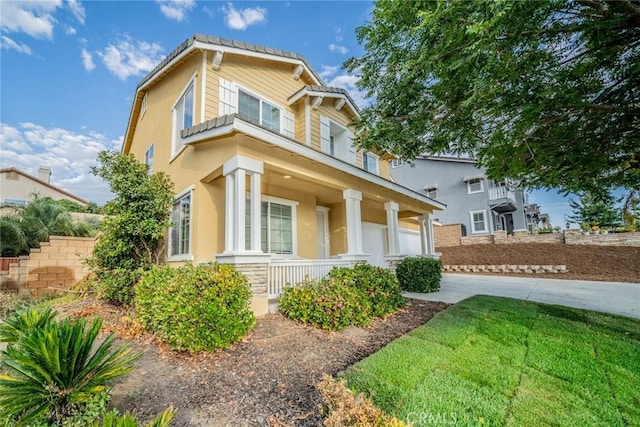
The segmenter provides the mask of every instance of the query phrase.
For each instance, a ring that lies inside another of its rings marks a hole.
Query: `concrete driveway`
[[[441,289],[437,292],[424,294],[416,293],[404,293],[409,298],[454,303],[475,295],[492,295],[566,306],[610,313],[636,318],[640,318],[640,283],[602,282],[590,281],[537,278],[531,277],[512,277],[483,275],[443,274]]]

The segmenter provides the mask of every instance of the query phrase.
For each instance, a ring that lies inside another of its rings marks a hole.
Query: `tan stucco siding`
[[[329,217],[330,247],[330,256],[336,256],[347,252],[346,216],[346,209],[344,203],[337,203],[330,206]]]
[[[35,194],[41,197],[49,197],[55,200],[69,200],[84,206],[85,204],[76,199],[31,179],[21,174],[13,173],[17,180],[8,179],[10,173],[2,173],[0,176],[0,202],[4,203],[6,199],[23,200],[26,202],[33,200]]]

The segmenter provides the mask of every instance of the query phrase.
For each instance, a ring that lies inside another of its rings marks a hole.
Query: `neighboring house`
[[[488,179],[483,169],[477,167],[474,159],[455,157],[425,155],[416,158],[413,165],[395,160],[391,163],[391,175],[396,182],[437,200],[447,205],[447,209],[435,215],[441,224],[462,224],[462,235],[474,235],[491,234],[497,230],[505,230],[509,233],[524,232],[533,232],[537,229],[540,215],[538,205],[528,203],[528,193],[504,183]]]
[[[13,167],[0,169],[0,204],[5,205],[22,206],[29,202],[36,195],[43,197],[49,197],[55,200],[69,200],[77,203],[85,207],[89,202],[66,191],[53,185],[50,183],[51,173],[50,168],[41,166],[38,170],[38,176],[36,177],[28,174]]]
[[[249,277],[253,284],[255,311],[260,314],[266,311],[267,299],[278,295],[282,283],[294,283],[307,275],[316,278],[332,266],[363,260],[384,266],[408,252],[434,255],[430,213],[445,208],[444,204],[390,181],[388,155],[359,151],[353,148],[351,122],[358,114],[358,108],[345,90],[327,86],[300,54],[197,34],[181,44],[138,84],[124,140],[123,153],[132,153],[154,170],[166,172],[175,184],[176,194],[172,217],[175,226],[168,231],[167,262],[202,262],[216,261],[234,264]]]

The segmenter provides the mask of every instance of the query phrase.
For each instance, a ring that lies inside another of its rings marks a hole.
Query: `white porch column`
[[[399,255],[399,228],[398,217],[399,205],[394,202],[388,202],[383,205],[386,211],[387,219],[388,255]]]
[[[362,228],[360,203],[362,199],[362,193],[352,189],[347,189],[343,191],[343,197],[345,201],[346,210],[347,242],[347,255],[359,254],[363,254],[363,247]]]
[[[425,214],[419,218],[422,256],[427,256],[432,257],[436,256],[435,251],[435,247],[433,235],[433,220],[431,219],[429,214]]]
[[[225,207],[225,254],[234,254],[247,252],[245,239],[246,185],[246,175],[250,174],[250,197],[251,215],[250,219],[251,231],[251,252],[260,252],[260,202],[261,198],[260,177],[263,172],[263,162],[243,156],[237,155],[223,164],[223,174],[226,180]]]

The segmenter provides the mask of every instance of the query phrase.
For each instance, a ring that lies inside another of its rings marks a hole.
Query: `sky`
[[[263,45],[302,54],[328,85],[346,88],[361,107],[368,102],[355,86],[356,78],[341,67],[346,58],[364,53],[356,41],[355,28],[366,23],[373,8],[372,1],[264,1],[260,2],[175,0],[115,1],[44,0],[0,1],[0,167],[14,167],[36,176],[40,164],[52,168],[51,183],[90,201],[102,204],[111,197],[107,185],[89,172],[99,152],[104,149],[120,150],[136,85],[162,58],[194,33],[199,33]],[[564,226],[564,217],[571,212],[567,200],[554,192],[536,191],[531,194],[530,202],[539,204],[544,212],[549,213],[554,226]]]

